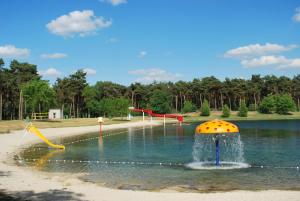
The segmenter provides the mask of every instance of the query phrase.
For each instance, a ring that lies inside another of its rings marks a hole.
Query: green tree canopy
[[[166,91],[157,89],[155,90],[154,90],[151,97],[150,98],[150,103],[151,107],[154,112],[163,114],[170,113],[171,111],[171,104],[172,98],[170,93]]]
[[[269,95],[265,97],[264,97],[259,107],[259,112],[261,113],[268,114],[275,110],[275,99],[273,95]]]
[[[114,98],[116,99],[108,98],[102,99],[99,104],[99,109],[100,113],[107,117],[123,117],[127,115],[129,111],[128,108],[130,106],[130,102],[129,100],[122,97],[120,98]]]
[[[55,91],[50,86],[48,81],[41,80],[37,79],[35,79],[26,83],[22,88],[24,92],[24,94],[25,100],[30,109],[34,112],[38,109],[39,112],[43,112],[48,111],[49,107],[50,107],[54,105],[55,97]]]
[[[295,107],[295,104],[291,96],[287,94],[282,94],[284,95],[276,95],[275,98],[275,112],[279,114],[287,114],[291,111],[294,111]]]
[[[196,106],[190,101],[185,101],[184,106],[182,110],[183,114],[184,113],[194,112],[196,110]]]

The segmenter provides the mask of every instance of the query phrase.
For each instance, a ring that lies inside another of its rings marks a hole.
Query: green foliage
[[[183,114],[184,113],[194,112],[196,109],[195,105],[190,101],[185,101],[184,106],[182,110]]]
[[[226,117],[226,118],[230,116],[231,114],[230,108],[225,104],[222,109],[222,117]]]
[[[245,101],[242,101],[239,108],[238,116],[243,117],[247,117],[248,113],[248,109],[246,105]]]
[[[288,114],[289,112],[290,111],[294,111],[295,109],[295,104],[291,96],[287,94],[282,94],[284,95],[279,95],[275,96],[275,112],[279,114]]]
[[[264,98],[261,103],[259,107],[259,112],[267,114],[271,113],[274,111],[279,114],[287,114],[291,111],[294,111],[296,107],[294,102],[291,96],[287,94],[283,94],[281,95],[270,95]]]
[[[128,112],[128,108],[130,104],[128,99],[122,98],[113,98],[115,99],[109,98],[104,98],[106,99],[102,99],[99,104],[99,109],[100,113],[107,117],[111,118],[114,117],[123,117],[127,115],[129,111]]]
[[[210,108],[209,104],[207,100],[204,100],[203,104],[201,108],[201,112],[200,115],[203,116],[209,116],[210,114]]]
[[[22,87],[26,103],[27,103],[28,107],[28,109],[32,110],[34,112],[41,108],[44,110],[38,112],[43,112],[48,111],[49,108],[54,105],[55,97],[55,91],[50,86],[48,81],[41,80],[37,79],[35,79],[28,82]]]
[[[155,90],[154,90],[151,97],[150,98],[150,103],[151,107],[154,112],[163,114],[170,113],[171,111],[171,104],[172,98],[170,93],[164,90],[161,90],[157,89]]]
[[[270,114],[275,108],[275,97],[273,95],[269,95],[263,99],[259,106],[259,112],[265,114]]]
[[[83,95],[86,106],[88,110],[88,114],[90,117],[91,113],[93,116],[99,116],[99,101],[95,98],[97,98],[97,92],[95,88],[91,86],[86,86],[83,91]]]
[[[251,111],[256,111],[257,110],[257,106],[255,104],[251,104],[248,106],[248,110]]]
[[[126,101],[130,100],[130,105],[139,108],[152,108],[155,112],[162,113],[168,113],[179,109],[183,112],[194,111],[193,105],[199,108],[204,98],[211,104],[205,103],[201,109],[201,115],[209,115],[210,107],[217,109],[224,103],[230,105],[230,109],[236,110],[240,107],[239,98],[245,99],[249,105],[249,111],[255,110],[254,103],[264,100],[260,103],[259,112],[266,113],[276,112],[280,114],[286,114],[290,111],[294,111],[294,100],[300,109],[300,74],[291,78],[284,76],[277,77],[272,75],[267,75],[262,77],[259,75],[252,75],[251,79],[246,79],[226,78],[223,82],[212,76],[194,79],[193,81],[163,82],[155,82],[148,84],[134,83],[129,86],[126,86],[108,81],[100,81],[93,85],[89,85],[86,81],[86,73],[80,70],[68,76],[62,78],[58,78],[53,87],[54,91],[55,100],[47,100],[48,97],[40,101],[35,95],[41,92],[32,92],[37,87],[33,87],[28,84],[32,80],[41,80],[40,76],[37,72],[37,65],[12,60],[9,64],[5,66],[4,60],[0,58],[0,119],[20,119],[32,112],[37,110],[39,105],[42,111],[47,111],[48,107],[58,107],[62,109],[65,115],[76,117],[85,117],[87,116],[96,117],[103,114],[111,116],[121,116],[126,114],[127,107],[121,106],[125,110],[119,113],[114,110],[119,106],[112,100],[124,97]],[[282,96],[278,94],[291,94],[292,97]],[[268,94],[274,94],[273,98],[266,96]],[[192,101],[184,103],[186,99]],[[23,86],[26,92],[22,92]],[[50,99],[54,95],[49,95]]]

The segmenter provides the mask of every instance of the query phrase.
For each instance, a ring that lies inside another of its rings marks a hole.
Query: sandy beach
[[[137,201],[141,200],[146,201],[195,201],[202,200],[207,201],[214,200],[243,200],[247,201],[254,200],[256,201],[261,200],[281,200],[300,201],[300,191],[281,191],[277,190],[259,191],[239,191],[208,193],[183,193],[169,190],[160,192],[135,191],[111,189],[94,184],[82,181],[75,175],[71,175],[67,173],[49,173],[38,171],[32,168],[26,167],[20,167],[11,162],[14,155],[20,151],[19,142],[23,134],[23,130],[15,131],[8,134],[4,134],[0,135],[0,140],[1,144],[0,149],[0,191],[13,197],[17,197],[23,200],[89,200],[112,201]],[[86,126],[84,127],[53,128],[41,129],[41,132],[50,139],[61,137],[68,137],[78,135],[83,135],[84,133],[97,132],[99,128],[98,126]],[[132,127],[138,127],[144,125],[158,125],[160,122],[133,122],[131,123],[126,123],[110,125],[104,125],[103,130],[116,129]],[[27,135],[23,142],[24,147],[41,141],[34,135]]]

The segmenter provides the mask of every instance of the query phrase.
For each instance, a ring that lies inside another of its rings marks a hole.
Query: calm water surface
[[[240,137],[244,147],[244,161],[253,167],[248,168],[228,170],[195,170],[188,168],[186,164],[193,162],[193,146],[195,141],[194,130],[198,124],[188,124],[181,126],[175,124],[155,127],[133,128],[115,131],[106,131],[103,135],[112,135],[101,138],[98,137],[98,133],[94,133],[81,137],[69,139],[63,139],[61,143],[67,143],[66,151],[30,148],[22,153],[22,157],[28,160],[25,165],[31,165],[42,171],[86,173],[82,179],[115,188],[126,189],[152,190],[175,187],[184,190],[207,191],[217,191],[238,189],[243,190],[284,189],[300,190],[300,170],[296,168],[300,166],[300,120],[290,120],[288,121],[255,121],[235,122],[240,128]],[[75,141],[76,143],[67,144]]]

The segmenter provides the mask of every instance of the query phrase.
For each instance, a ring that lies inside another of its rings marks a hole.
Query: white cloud
[[[46,59],[58,59],[67,57],[67,55],[63,53],[54,53],[52,54],[43,54],[42,53],[41,58]]]
[[[100,0],[101,2],[105,2],[111,4],[113,6],[118,6],[118,5],[127,3],[127,0]]]
[[[290,59],[288,63],[280,65],[279,67],[278,65],[278,69],[286,69],[295,68],[299,68],[300,70],[300,58],[295,58],[297,59]]]
[[[46,26],[51,33],[62,36],[67,37],[73,36],[77,35],[82,36],[90,35],[96,33],[97,30],[109,27],[112,23],[112,20],[107,20],[100,16],[100,17],[95,16],[93,11],[91,10],[85,10],[81,11],[73,11],[66,15],[63,15],[54,20],[53,20],[46,25]]]
[[[5,46],[0,46],[0,57],[7,58],[11,58],[26,57],[30,55],[30,50],[25,48],[18,48],[13,45],[3,45]]]
[[[147,54],[147,52],[145,51],[140,51],[138,55],[139,58],[142,58],[146,56]]]
[[[96,70],[91,68],[84,68],[83,70],[86,74],[91,76],[96,74]]]
[[[296,7],[296,12],[293,17],[293,20],[296,22],[300,22],[300,7],[298,7],[297,9]]]
[[[287,64],[290,61],[283,56],[276,56],[272,55],[270,56],[261,56],[261,57],[248,60],[242,60],[241,63],[243,66],[248,67],[258,67],[262,66],[277,65]]]
[[[279,69],[285,69],[296,68],[300,68],[300,58],[290,59],[283,56],[277,56],[272,55],[268,56],[261,56],[261,57],[248,60],[242,60],[241,63],[243,66],[248,68],[255,67],[272,66],[276,66],[278,70]]]
[[[56,69],[54,68],[49,68],[45,71],[39,71],[38,74],[43,76],[52,77],[59,77],[62,73]]]
[[[278,53],[291,50],[298,47],[297,45],[293,45],[285,46],[277,44],[267,43],[263,45],[259,44],[252,44],[245,46],[244,46],[229,50],[224,54],[225,57],[236,58],[247,58],[256,56],[261,55],[265,55],[271,53]]]
[[[177,81],[181,76],[180,74],[176,73],[177,74],[167,72],[167,71],[157,68],[151,68],[149,69],[141,69],[133,70],[128,72],[129,74],[137,76],[136,82],[145,83],[151,83],[155,81],[160,82]]]

